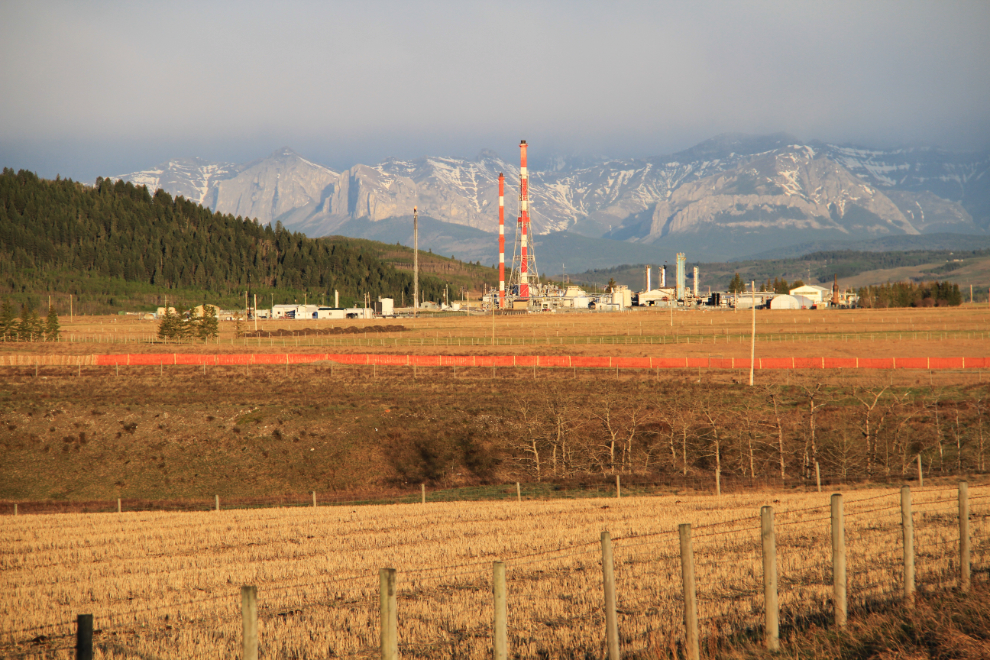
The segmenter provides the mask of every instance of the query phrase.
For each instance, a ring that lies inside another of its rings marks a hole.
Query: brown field
[[[177,513],[78,514],[6,518],[0,546],[0,655],[70,658],[74,615],[95,614],[97,658],[231,658],[240,652],[239,588],[245,584],[258,586],[262,658],[376,657],[378,640],[378,568],[398,568],[399,642],[402,657],[443,658],[490,658],[491,622],[491,561],[507,561],[510,653],[525,657],[602,657],[604,632],[599,534],[608,529],[614,540],[620,635],[624,658],[672,657],[683,640],[677,523],[693,524],[703,658],[736,641],[761,639],[762,603],[758,507],[772,503],[776,511],[782,638],[831,619],[830,546],[827,493],[768,493],[721,496],[680,495],[570,501],[461,503]],[[902,587],[899,497],[896,489],[864,489],[845,492],[851,619],[897,600]],[[919,590],[949,590],[957,584],[958,523],[954,483],[945,482],[913,493]],[[983,584],[990,559],[990,486],[982,481],[971,486],[974,575]]]
[[[399,647],[405,657],[489,657],[491,629],[491,561],[508,562],[511,648],[522,657],[600,657],[604,651],[599,534],[607,528],[614,538],[622,646],[628,657],[671,657],[682,638],[676,524],[693,523],[705,647],[709,656],[727,644],[759,638],[762,609],[758,509],[771,503],[777,511],[781,602],[785,634],[829,622],[828,492],[846,492],[851,604],[857,616],[887,606],[900,589],[900,534],[896,484],[913,479],[920,454],[928,488],[915,493],[919,584],[936,592],[956,585],[956,474],[971,480],[975,571],[981,585],[990,569],[990,485],[986,481],[990,431],[990,389],[984,372],[759,372],[755,389],[737,372],[488,369],[339,366],[324,363],[286,367],[0,367],[0,513],[114,509],[121,497],[125,512],[5,516],[0,545],[0,657],[70,657],[72,618],[82,612],[96,615],[98,658],[232,657],[240,646],[239,587],[251,583],[259,589],[263,658],[368,657],[376,656],[378,568],[399,569]],[[234,323],[224,322],[219,343],[179,343],[178,352],[371,352],[378,353],[749,357],[749,312],[511,315],[493,318],[440,316],[360,322],[258,322],[274,337],[236,338]],[[966,306],[956,309],[757,312],[757,356],[985,357],[990,339],[990,311]],[[166,352],[173,348],[149,341],[157,325],[127,317],[85,317],[63,324],[63,337],[75,341],[0,344],[0,356]],[[434,498],[488,500],[360,506],[343,501],[408,496],[425,482]],[[392,326],[396,332],[281,337],[285,330]],[[218,494],[224,504],[265,508],[195,512],[133,511],[158,507],[207,509]],[[619,474],[629,498],[596,497]],[[338,506],[304,507],[312,490]],[[814,464],[820,467],[825,492],[815,493]],[[523,481],[525,501],[514,502],[514,481]],[[723,495],[715,497],[715,473],[722,475]]]

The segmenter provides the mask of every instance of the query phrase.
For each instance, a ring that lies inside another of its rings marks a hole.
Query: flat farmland
[[[221,322],[219,339],[207,343],[192,341],[163,343],[155,338],[157,323],[124,316],[62,318],[63,341],[56,345],[21,342],[0,344],[0,354],[25,352],[64,354],[164,352],[299,352],[496,355],[677,356],[749,357],[751,311],[680,310],[615,313],[576,313],[475,316],[424,314],[419,318],[335,321],[260,321],[241,324],[240,330],[253,336],[239,336],[235,322]],[[756,313],[757,357],[985,357],[990,340],[990,308],[966,305],[956,308],[865,310],[761,310]]]
[[[711,656],[730,636],[760,638],[762,603],[759,507],[771,504],[775,510],[782,623],[785,631],[831,617],[829,494],[783,492],[713,496],[682,494],[654,497],[518,502],[508,490],[503,501],[352,507],[348,506],[185,513],[71,514],[6,518],[0,544],[0,654],[11,658],[25,652],[70,659],[74,616],[83,612],[95,615],[97,658],[238,657],[241,643],[240,586],[258,587],[261,656],[271,658],[378,657],[378,569],[389,566],[398,569],[398,637],[403,658],[486,658],[492,654],[492,561],[507,562],[510,654],[522,657],[603,657],[604,627],[600,533],[608,529],[614,541],[620,639],[624,657],[670,657],[684,641],[677,524],[692,523],[704,656]],[[851,617],[898,599],[902,587],[899,492],[889,487],[844,492]],[[921,591],[949,589],[957,585],[958,525],[955,483],[947,481],[913,492],[918,584]],[[982,581],[990,555],[990,486],[975,480],[970,488],[974,572]]]

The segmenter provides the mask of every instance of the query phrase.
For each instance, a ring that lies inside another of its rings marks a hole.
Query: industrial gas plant
[[[774,309],[811,309],[828,306],[851,306],[855,301],[839,290],[837,283],[830,288],[809,285],[798,287],[785,294],[758,291],[731,294],[722,292],[701,293],[699,268],[694,266],[691,287],[687,286],[685,253],[676,253],[674,286],[668,286],[666,264],[657,267],[657,280],[655,288],[651,266],[645,266],[645,288],[635,293],[626,285],[614,285],[601,292],[590,293],[576,286],[559,286],[541,283],[532,242],[532,232],[529,208],[529,181],[527,163],[527,143],[524,139],[520,144],[519,210],[508,278],[506,272],[505,227],[505,174],[499,173],[498,289],[487,292],[482,299],[482,309],[489,311],[513,312],[585,310],[604,311],[624,311],[643,307],[716,308],[749,308],[753,306]]]
[[[655,280],[652,266],[644,266],[644,288],[638,292],[625,285],[611,283],[602,290],[588,291],[580,287],[541,281],[535,255],[530,213],[527,142],[520,141],[520,168],[517,216],[508,272],[505,233],[505,173],[498,175],[498,287],[486,290],[479,299],[456,303],[424,301],[419,298],[418,208],[413,208],[413,308],[396,309],[392,298],[380,298],[374,302],[367,295],[361,307],[342,309],[335,291],[334,306],[272,304],[271,310],[248,308],[248,317],[283,319],[366,319],[378,317],[415,315],[423,311],[458,311],[470,313],[524,314],[534,312],[621,312],[647,308],[692,309],[729,308],[808,309],[830,306],[855,306],[855,296],[840,291],[837,282],[830,288],[806,284],[790,290],[785,294],[765,291],[701,292],[699,267],[694,265],[690,287],[687,278],[685,253],[676,253],[673,283],[668,283],[668,268],[666,264],[657,266]]]

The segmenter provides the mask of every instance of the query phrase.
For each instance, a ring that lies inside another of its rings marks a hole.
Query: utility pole
[[[413,228],[414,232],[414,317],[418,317],[419,301],[418,268],[418,210],[416,206],[414,206],[414,224]]]
[[[254,294],[254,309],[253,311],[255,331],[257,331],[257,294]]]

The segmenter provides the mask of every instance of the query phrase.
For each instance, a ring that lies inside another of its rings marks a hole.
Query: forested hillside
[[[173,198],[161,189],[152,196],[145,187],[101,178],[91,188],[70,180],[43,180],[30,172],[5,169],[0,177],[0,292],[36,306],[48,295],[75,294],[79,311],[109,311],[113,308],[147,307],[160,304],[164,295],[177,302],[211,301],[234,306],[247,291],[277,302],[331,299],[335,289],[340,292],[343,303],[361,299],[366,294],[412,300],[412,275],[383,262],[370,246],[351,241],[311,239],[280,227],[262,226],[254,220],[216,213],[181,197]],[[445,283],[437,276],[421,276],[420,288],[426,300],[440,300]]]

